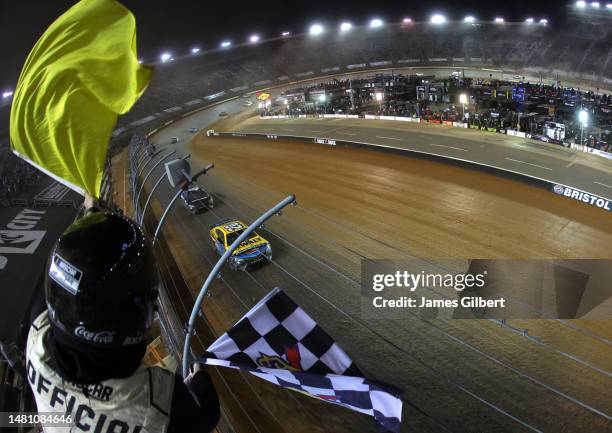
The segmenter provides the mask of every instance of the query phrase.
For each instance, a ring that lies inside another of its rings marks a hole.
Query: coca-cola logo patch
[[[85,328],[85,326],[81,325],[74,330],[74,334],[78,337],[94,343],[109,344],[113,342],[114,338],[114,333],[110,331],[106,331],[94,332],[89,330]]]

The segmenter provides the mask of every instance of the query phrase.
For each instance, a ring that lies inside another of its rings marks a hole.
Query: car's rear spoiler
[[[222,219],[209,226],[209,229],[213,229],[215,227],[225,223],[236,221],[236,218],[224,218],[226,219]]]

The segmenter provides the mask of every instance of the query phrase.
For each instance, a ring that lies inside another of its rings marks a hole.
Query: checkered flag
[[[367,380],[345,352],[311,317],[279,288],[275,288],[256,305],[233,327],[214,342],[207,350],[200,362],[207,364],[245,370],[258,377],[280,386],[305,393],[322,400],[373,416],[380,430],[398,432],[401,420],[402,402],[397,392],[387,387]]]

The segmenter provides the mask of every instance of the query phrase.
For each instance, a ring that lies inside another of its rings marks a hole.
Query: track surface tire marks
[[[275,261],[294,275],[290,277],[273,263],[253,273],[251,277],[224,270],[222,275],[233,290],[229,300],[240,298],[246,310],[274,285],[280,285],[326,327],[369,374],[406,389],[406,396],[453,431],[524,431],[521,425],[445,383],[407,354],[419,357],[458,381],[473,392],[544,431],[603,431],[602,419],[450,341],[426,323],[416,319],[368,324],[375,332],[395,342],[396,348],[380,339],[369,330],[338,313],[328,301],[343,308],[351,317],[359,317],[358,286],[276,238],[276,233],[352,279],[358,281],[360,257],[521,257],[610,257],[611,226],[599,211],[515,182],[437,163],[371,152],[294,143],[241,140],[208,140],[201,134],[196,138],[194,168],[210,160],[217,166],[201,183],[222,199],[215,211],[219,216],[237,216],[249,220],[289,192],[296,192],[300,206],[286,211],[287,218],[275,218],[263,234],[273,242]],[[485,321],[434,321],[435,325],[491,354],[504,358],[514,366],[608,413],[611,407],[602,405],[611,399],[604,380],[592,371],[538,349],[520,337]],[[203,269],[217,257],[210,251],[204,230],[217,216],[206,214],[195,218],[178,208],[171,223],[190,235],[186,249],[201,257]],[[610,346],[588,338],[589,344],[579,344],[577,355],[605,367],[610,361]],[[439,427],[407,406],[404,431],[442,431]],[[548,335],[569,347],[585,336],[554,322],[547,322]],[[213,291],[213,297],[230,296],[226,286],[222,285]],[[355,418],[340,408],[328,409],[348,419]],[[304,288],[294,277],[306,283],[327,300]],[[594,333],[610,327],[599,323],[591,324]],[[230,311],[226,320],[235,321],[240,315]],[[539,325],[530,322],[529,327],[536,335]],[[336,431],[352,430],[346,426]],[[170,195],[167,189],[159,195]]]

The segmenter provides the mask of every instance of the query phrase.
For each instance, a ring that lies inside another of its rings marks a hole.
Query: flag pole
[[[189,352],[191,340],[195,329],[195,321],[198,315],[201,310],[201,306],[211,284],[213,279],[217,276],[222,266],[235,250],[253,231],[261,226],[266,221],[274,215],[279,214],[283,208],[290,204],[296,205],[297,204],[295,195],[291,194],[264,213],[244,230],[241,234],[224,253],[208,275],[197,297],[189,318],[183,351],[182,370],[184,379],[189,375],[189,363],[190,357]]]

